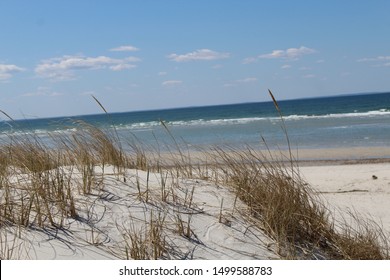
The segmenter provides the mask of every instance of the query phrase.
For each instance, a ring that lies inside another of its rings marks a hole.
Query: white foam
[[[214,126],[221,125],[244,124],[260,121],[276,121],[281,119],[278,117],[251,117],[247,118],[233,118],[215,119],[209,120],[201,119],[185,121],[174,121],[166,122],[167,125],[171,127],[180,126]],[[346,118],[362,118],[367,117],[386,116],[390,116],[390,111],[386,109],[381,109],[379,110],[364,112],[342,113],[338,114],[316,115],[290,115],[283,117],[287,121],[293,120],[316,119]],[[151,129],[162,125],[159,121],[152,121],[150,122],[143,122],[120,126],[120,128],[129,129]]]

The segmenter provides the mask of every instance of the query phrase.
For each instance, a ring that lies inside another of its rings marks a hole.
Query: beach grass
[[[147,151],[133,138],[128,140],[130,148],[124,150],[122,142],[115,130],[104,130],[84,122],[77,122],[77,129],[69,134],[52,134],[54,145],[48,146],[37,136],[26,133],[18,136],[10,135],[8,140],[0,145],[0,259],[19,258],[20,247],[14,238],[10,238],[9,231],[20,237],[22,231],[66,230],[70,220],[83,223],[92,231],[88,243],[97,247],[102,243],[95,233],[96,215],[105,215],[96,212],[96,205],[108,197],[103,190],[107,177],[105,170],[110,169],[117,180],[129,187],[132,180],[137,188],[136,200],[143,204],[151,205],[155,210],[145,215],[141,225],[130,215],[128,223],[116,224],[122,240],[109,248],[116,257],[124,259],[147,259],[176,258],[171,249],[178,246],[168,234],[172,234],[195,243],[200,243],[193,221],[202,210],[194,201],[195,185],[183,190],[179,181],[185,179],[194,179],[214,183],[227,189],[236,199],[227,213],[223,197],[219,202],[215,217],[220,224],[228,226],[236,213],[240,213],[252,227],[256,228],[276,243],[275,253],[282,259],[390,259],[389,237],[382,228],[374,222],[362,218],[356,213],[344,213],[345,220],[336,219],[325,203],[301,177],[298,162],[294,158],[290,146],[288,156],[281,153],[279,158],[268,148],[268,154],[249,148],[242,150],[224,146],[219,146],[204,152],[202,157],[194,159],[189,150],[184,152],[164,121],[162,125],[172,139],[175,149],[163,156],[158,152]],[[146,176],[127,177],[129,169],[144,172]],[[159,187],[157,192],[150,187],[152,172]],[[278,103],[270,91],[276,108],[283,119]],[[283,122],[282,130],[289,144],[288,133]],[[242,201],[247,207],[236,207],[237,201]],[[165,210],[168,204],[174,211]],[[95,99],[106,113],[104,107]],[[96,172],[98,167],[103,172]],[[86,208],[88,215],[83,214]]]

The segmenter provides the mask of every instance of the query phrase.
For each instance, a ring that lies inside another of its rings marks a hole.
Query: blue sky
[[[0,109],[15,118],[28,118],[102,113],[90,95],[96,96],[110,112],[263,101],[270,101],[266,91],[270,88],[278,99],[286,99],[366,92],[390,91],[390,1],[329,0],[325,1],[237,0],[158,1],[144,0],[88,1],[0,0]]]

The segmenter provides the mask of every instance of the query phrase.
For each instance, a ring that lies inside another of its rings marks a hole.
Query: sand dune
[[[12,258],[25,259],[122,259],[131,258],[131,239],[139,241],[139,254],[146,254],[146,258],[153,258],[154,254],[159,254],[158,258],[169,259],[274,259],[279,257],[271,250],[273,242],[246,219],[246,206],[239,201],[235,201],[235,196],[229,189],[206,181],[191,179],[173,178],[163,173],[149,173],[138,170],[126,170],[122,175],[114,174],[113,167],[105,168],[104,175],[101,168],[96,167],[95,174],[100,188],[88,196],[80,195],[76,198],[79,205],[83,205],[82,209],[77,209],[79,215],[78,219],[68,218],[62,228],[28,229],[10,227],[2,236],[2,250],[12,249]],[[157,240],[163,248],[155,248]],[[167,189],[163,189],[164,183]]]

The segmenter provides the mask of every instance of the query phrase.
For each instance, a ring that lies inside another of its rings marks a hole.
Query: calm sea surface
[[[162,119],[178,142],[189,147],[205,147],[224,144],[237,147],[242,147],[249,145],[255,148],[264,148],[263,137],[271,147],[286,148],[286,141],[282,128],[282,122],[272,102],[253,103],[161,110],[105,114],[59,118],[36,119],[12,121],[7,120],[2,116],[0,127],[1,139],[6,140],[10,135],[29,134],[34,134],[48,140],[47,133],[73,133],[76,128],[75,121],[81,120],[99,127],[105,130],[115,129],[124,142],[130,142],[136,137],[140,143],[147,145],[154,145],[159,144],[160,148],[172,142],[171,137],[160,123]],[[370,146],[390,146],[390,93],[370,94],[281,101],[279,103],[293,148],[324,148]]]

